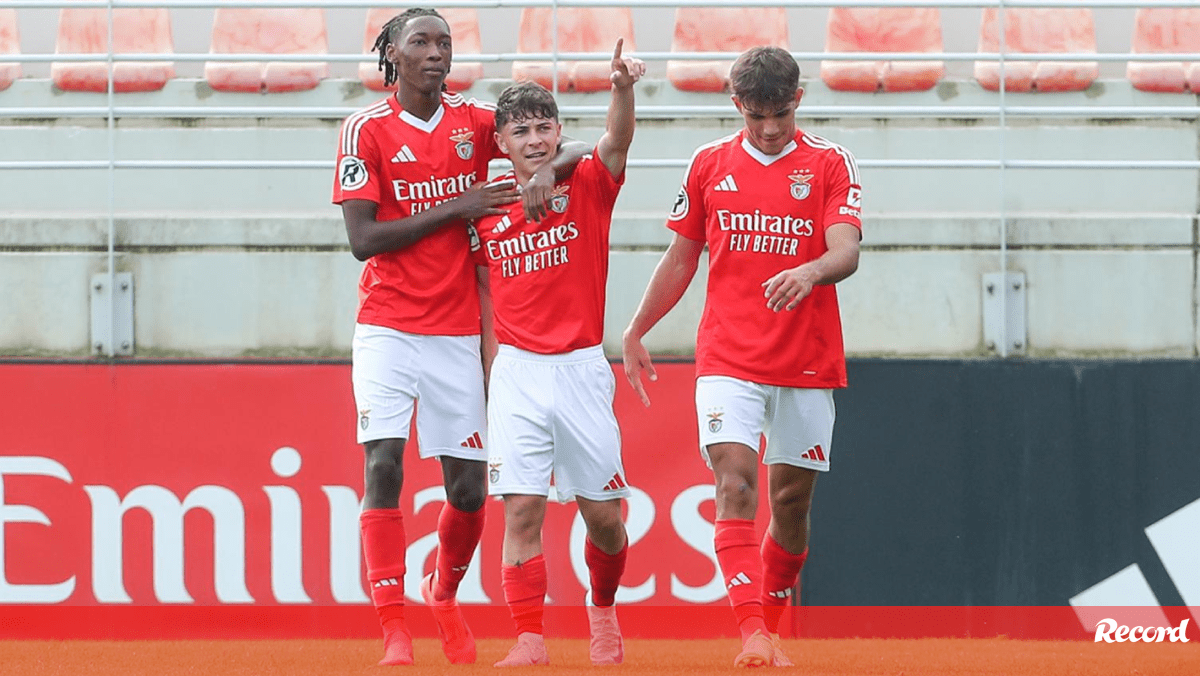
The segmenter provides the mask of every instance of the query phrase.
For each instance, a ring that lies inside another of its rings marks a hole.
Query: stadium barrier
[[[1010,638],[1087,640],[1105,617],[1130,626],[1175,626],[1190,618],[1193,641],[1200,616],[1200,470],[1199,361],[1059,362],[852,360],[849,389],[837,392],[838,420],[829,474],[821,476],[815,498],[810,549],[798,599],[784,626],[791,635],[818,637],[1006,636]],[[0,406],[8,415],[0,442],[0,638],[369,637],[378,632],[361,571],[357,522],[361,468],[348,366],[343,363],[161,363],[108,365],[79,363],[0,363]],[[712,550],[713,485],[698,453],[693,401],[693,363],[660,363],[648,410],[622,382],[615,400],[632,499],[628,501],[629,563],[618,598],[627,636],[669,638],[729,636],[735,632]],[[585,636],[583,530],[574,506],[551,504],[544,533],[549,579],[548,631],[555,636]],[[433,636],[434,628],[419,601],[416,585],[431,565],[442,493],[438,463],[417,461],[410,446],[402,500],[409,543],[405,586],[417,635]],[[459,597],[479,636],[511,635],[499,579],[502,510],[490,501],[488,527]],[[759,502],[758,527],[766,528],[765,499]]]

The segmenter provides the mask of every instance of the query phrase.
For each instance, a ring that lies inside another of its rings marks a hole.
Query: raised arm
[[[612,84],[611,99],[606,122],[606,131],[599,141],[597,147],[600,159],[614,177],[619,177],[625,169],[628,152],[634,135],[635,124],[634,85],[645,72],[645,64],[641,60],[629,57],[622,57],[623,38],[617,40],[611,64],[612,70],[610,77]]]
[[[623,357],[625,374],[644,405],[648,407],[651,403],[641,380],[642,371],[647,371],[651,381],[656,380],[657,376],[648,353],[642,342],[644,335],[664,317],[678,302],[694,277],[705,243],[676,234],[672,242],[657,266],[634,316],[623,335]]]
[[[409,246],[449,223],[460,220],[471,220],[485,215],[507,213],[497,207],[518,200],[519,194],[514,188],[490,187],[478,182],[455,198],[409,217],[388,221],[377,221],[378,204],[370,200],[350,199],[342,203],[343,216],[352,253],[359,260],[364,261],[377,254],[403,249]]]

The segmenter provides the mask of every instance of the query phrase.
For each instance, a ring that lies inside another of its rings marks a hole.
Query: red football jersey
[[[476,222],[476,263],[487,266],[494,308],[497,342],[540,354],[558,354],[602,343],[612,211],[624,177],[615,178],[594,152],[580,161],[570,178],[555,187],[546,217],[539,223],[526,222],[521,204],[510,205],[505,216],[488,216]]]
[[[680,235],[709,244],[709,272],[706,301],[698,333],[696,356],[698,376],[723,375],[767,385],[807,388],[837,388],[846,386],[844,349],[835,286],[819,285],[794,310],[774,312],[767,307],[762,284],[777,273],[818,258],[827,251],[825,229],[841,222],[860,228],[861,186],[855,160],[847,149],[801,130],[780,155],[766,156],[744,139],[743,131],[699,148],[693,156],[667,225]]]
[[[495,144],[494,108],[455,94],[443,94],[441,109],[427,122],[403,111],[394,95],[348,117],[342,125],[333,193],[334,204],[356,198],[378,203],[376,221],[401,220],[455,197],[475,182],[487,179],[489,160],[503,156]],[[405,249],[378,254],[368,259],[360,279],[358,322],[426,335],[468,335],[480,333],[478,290],[470,254],[466,222],[450,223]]]

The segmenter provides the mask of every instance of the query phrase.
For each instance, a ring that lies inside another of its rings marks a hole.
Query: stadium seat
[[[753,46],[776,46],[787,49],[789,45],[786,11],[781,7],[755,7],[733,8],[701,7],[681,7],[676,10],[674,34],[671,47],[671,52],[741,52]],[[670,60],[667,65],[667,77],[677,89],[685,91],[708,92],[723,92],[729,89],[729,70],[732,64],[730,60],[698,61]]]
[[[174,52],[168,9],[113,9],[113,26],[112,49],[117,54],[140,53],[166,54]],[[57,54],[106,54],[108,50],[108,14],[106,9],[65,8],[60,11],[56,47]],[[118,93],[160,90],[174,75],[174,65],[170,62],[116,62],[113,66],[113,90]],[[106,62],[56,62],[51,65],[51,79],[58,88],[67,91],[108,92],[108,67]]]
[[[557,48],[559,52],[602,53],[608,58],[595,61],[557,61],[558,90],[580,92],[607,91],[610,87],[611,54],[618,38],[624,38],[623,54],[636,51],[631,10],[623,7],[558,8],[558,35]],[[517,53],[547,53],[553,51],[553,13],[551,8],[524,8],[521,13]],[[550,61],[514,61],[511,75],[515,81],[532,80],[552,89],[553,69]]]
[[[450,28],[453,41],[453,49],[455,57],[461,54],[480,54],[482,50],[477,10],[473,8],[438,9],[439,14],[446,20]],[[455,61],[446,80],[447,86],[453,91],[465,90],[483,76],[483,63],[463,63]],[[372,49],[384,24],[400,12],[391,8],[373,8],[368,11],[364,41],[364,52],[378,57]],[[383,73],[379,70],[377,60],[359,65],[359,76],[364,85],[375,91],[395,90],[395,84],[385,89],[383,82]]]
[[[326,54],[328,50],[324,10],[318,8],[288,9],[255,8],[216,8],[214,17],[210,54]],[[311,89],[328,76],[328,65],[324,62],[210,62],[205,65],[205,77],[213,90],[237,92],[285,92]]]
[[[1006,91],[1025,92],[1035,90],[1043,92],[1084,90],[1099,76],[1099,67],[1096,61],[1068,62],[1040,62],[1008,60],[1008,54],[1016,53],[1096,53],[1096,45],[1093,12],[1086,8],[1054,8],[1050,9],[1013,8],[1005,10],[1006,58],[1004,65]],[[980,52],[998,52],[998,14],[996,9],[984,8],[982,18],[979,45]],[[978,61],[975,65],[975,77],[986,90],[999,90],[999,61]]]
[[[850,8],[836,7],[830,9],[825,50],[829,52],[901,52],[938,53],[943,51],[939,10],[935,8]],[[872,92],[923,91],[932,88],[944,74],[944,63],[940,61],[823,61],[820,70],[822,80],[833,90]]]
[[[19,54],[20,52],[15,9],[0,9],[0,54]],[[0,90],[7,89],[21,74],[20,64],[13,62],[5,63],[0,61]]]
[[[1200,9],[1144,9],[1137,10],[1132,41],[1132,53],[1200,53]],[[1135,88],[1146,91],[1165,92],[1184,92],[1189,90],[1193,93],[1200,94],[1200,63],[1168,62],[1129,62],[1127,66],[1127,77]]]

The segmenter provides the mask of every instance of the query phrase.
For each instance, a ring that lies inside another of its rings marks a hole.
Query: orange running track
[[[0,673],[9,676],[253,676],[362,675],[431,676],[443,674],[513,673],[494,669],[491,664],[505,655],[512,642],[507,639],[483,639],[478,643],[479,663],[467,666],[450,666],[433,638],[414,641],[415,667],[376,667],[381,652],[380,640],[349,640],[95,641],[0,641]],[[1008,676],[1030,674],[1037,676],[1078,676],[1132,674],[1152,676],[1194,676],[1200,673],[1200,643],[1100,644],[1084,641],[1021,641],[998,639],[789,639],[783,643],[796,668],[768,670],[815,676],[829,675],[848,676]],[[591,668],[585,639],[548,639],[551,666],[519,669],[515,673],[560,676],[594,673],[691,676],[698,674],[738,672],[730,664],[740,645],[735,639],[693,640],[628,639],[624,666]]]

